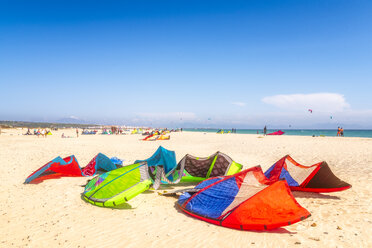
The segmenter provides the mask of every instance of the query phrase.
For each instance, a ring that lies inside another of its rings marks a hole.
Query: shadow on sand
[[[341,198],[337,196],[327,195],[318,193],[310,192],[292,191],[293,196],[296,198],[308,198],[325,199],[340,200]]]
[[[124,210],[136,209],[133,207],[128,203],[123,203],[123,204],[113,207],[105,206],[101,206],[92,204],[94,206],[103,208],[114,209],[122,210],[126,209]],[[81,195],[81,198],[85,203],[90,204],[88,201],[86,201],[83,195],[83,192]]]

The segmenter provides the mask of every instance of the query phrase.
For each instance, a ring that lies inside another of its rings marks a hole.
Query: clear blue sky
[[[234,127],[242,128],[259,127],[266,124],[272,127],[333,127],[341,124],[351,128],[372,128],[372,1],[315,0],[273,1],[122,1],[3,1],[0,5],[0,120],[11,120],[54,121],[69,118],[90,122],[140,125]]]

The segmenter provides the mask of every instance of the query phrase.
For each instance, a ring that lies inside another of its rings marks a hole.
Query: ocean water
[[[315,130],[309,129],[279,129],[286,133],[284,135],[308,136],[319,136],[336,137],[337,135],[337,130],[332,130],[326,129],[328,130],[314,129]],[[348,129],[344,130],[344,136],[347,137],[355,137],[368,138],[372,138],[372,130],[346,130]],[[263,134],[263,130],[261,128],[260,130],[256,129],[236,129],[236,133],[243,134],[257,134],[258,131],[260,133],[258,134]],[[213,129],[191,128],[184,128],[183,130],[185,131],[204,132],[216,133],[219,129]],[[280,130],[278,129],[273,130],[269,129],[268,129],[267,132],[268,133],[274,132]],[[231,129],[224,129],[224,131],[231,131]]]

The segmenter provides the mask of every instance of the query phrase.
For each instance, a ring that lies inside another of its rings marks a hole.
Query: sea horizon
[[[318,136],[333,137],[337,137],[337,129],[267,129],[267,133],[274,132],[280,130],[284,132],[284,135],[299,136]],[[372,138],[372,129],[344,129],[344,137]],[[183,128],[184,131],[204,132],[213,133],[217,133],[220,129],[212,128]],[[235,129],[237,134],[258,134],[263,134],[263,128],[259,129]],[[222,129],[226,132],[233,130],[231,129]]]

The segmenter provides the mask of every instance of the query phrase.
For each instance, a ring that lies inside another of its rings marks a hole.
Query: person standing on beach
[[[76,132],[77,137],[79,137],[79,131],[77,127]]]
[[[337,136],[340,136],[340,127],[338,127]]]
[[[266,124],[263,130],[263,134],[266,135],[267,131],[267,129]]]
[[[344,130],[341,126],[340,131],[340,136],[342,136],[343,138],[344,134]]]

